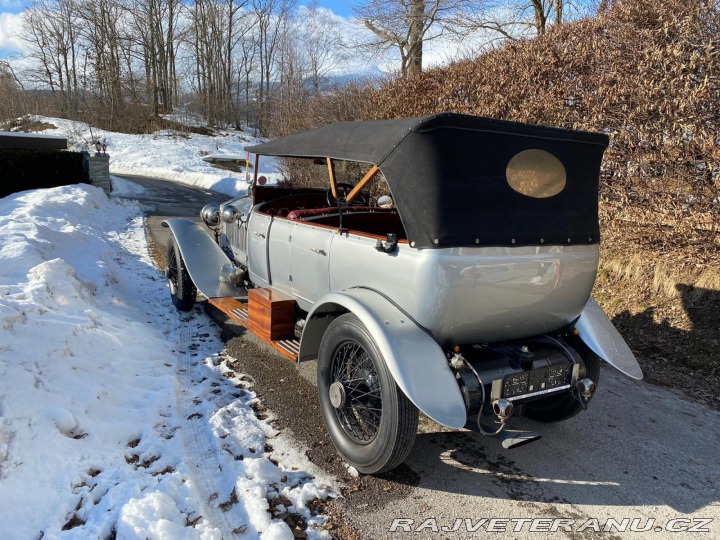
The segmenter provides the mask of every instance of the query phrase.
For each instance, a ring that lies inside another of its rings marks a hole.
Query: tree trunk
[[[418,74],[422,72],[423,40],[425,25],[425,0],[411,0],[411,6],[408,37],[407,52],[407,75]]]

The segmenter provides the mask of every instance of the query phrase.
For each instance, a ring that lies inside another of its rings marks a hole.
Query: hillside
[[[388,118],[450,111],[562,127],[607,132],[612,139],[602,169],[601,193],[602,263],[594,294],[639,354],[650,379],[663,370],[671,379],[698,370],[715,376],[720,365],[720,153],[718,138],[720,131],[720,9],[715,2],[672,0],[660,3],[650,0],[620,0],[599,17],[565,25],[538,39],[511,43],[476,59],[425,72],[419,77],[394,81],[377,92],[375,116]]]

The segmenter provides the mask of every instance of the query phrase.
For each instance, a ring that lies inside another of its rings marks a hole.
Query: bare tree
[[[257,35],[258,23],[256,12],[248,7],[248,0],[196,0],[191,13],[191,30],[188,35],[188,40],[195,63],[195,70],[192,85],[203,101],[203,110],[210,125],[219,122],[230,122],[239,127],[241,123],[242,113],[239,99],[240,69],[246,70],[247,79],[253,68],[251,61],[256,55],[255,49],[259,48]]]
[[[576,18],[590,12],[590,8],[584,4],[576,4],[568,0],[486,0],[465,5],[457,14],[452,30],[454,34],[464,37],[478,31],[488,31],[495,34],[504,39],[518,39],[545,34],[550,26],[563,24],[569,16]]]
[[[251,102],[253,85],[252,82],[252,76],[255,71],[254,61],[257,55],[258,51],[256,36],[254,26],[248,27],[248,31],[239,42],[239,51],[236,59],[237,75],[236,104],[239,111],[240,96],[243,96],[244,104],[244,114],[246,127],[251,123],[251,118],[256,118],[251,109]]]
[[[79,10],[81,20],[78,27],[82,38],[86,43],[87,59],[95,77],[91,87],[97,99],[101,100],[103,107],[102,115],[108,118],[111,127],[121,117],[124,101],[122,82],[122,53],[121,46],[122,28],[121,24],[123,12],[118,3],[111,0],[86,0]]]
[[[465,5],[471,3],[466,0],[370,0],[354,8],[355,14],[374,35],[376,39],[367,45],[375,49],[396,49],[401,58],[401,73],[403,77],[422,71],[423,49],[424,43],[441,35],[448,24],[454,24],[457,15]]]
[[[260,66],[260,77],[258,89],[258,129],[262,130],[261,122],[264,115],[276,65],[276,55],[281,39],[282,32],[288,17],[294,5],[294,0],[253,0],[253,9],[257,24],[257,32],[258,58]]]
[[[18,116],[24,112],[23,86],[18,78],[9,62],[5,61],[0,61],[0,124],[7,119]]]
[[[36,61],[36,67],[27,71],[31,80],[46,86],[54,93],[59,93],[63,110],[76,110],[79,89],[77,68],[78,44],[78,33],[77,4],[75,0],[36,0],[23,14],[25,33],[23,37],[29,48],[29,57]]]
[[[176,62],[178,43],[183,31],[180,24],[180,18],[182,7],[180,0],[130,0],[124,5],[131,26],[128,39],[138,45],[141,51],[138,55],[144,68],[147,102],[152,103],[155,114],[171,112],[178,96],[178,86],[176,70]],[[128,74],[132,79],[134,53],[126,48]]]
[[[341,29],[338,22],[327,9],[319,7],[317,0],[313,0],[309,5],[302,7],[298,15],[301,21],[297,27],[300,49],[304,57],[314,96],[319,95],[321,79],[333,70],[340,66],[346,57],[346,50]]]

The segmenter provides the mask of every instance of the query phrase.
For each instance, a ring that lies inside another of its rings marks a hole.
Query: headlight
[[[239,216],[239,212],[234,206],[230,205],[224,206],[220,215],[220,219],[226,223],[232,223],[237,221]]]
[[[200,216],[205,224],[209,227],[214,227],[218,225],[220,220],[220,210],[219,205],[215,204],[208,204],[203,207],[201,211]]]

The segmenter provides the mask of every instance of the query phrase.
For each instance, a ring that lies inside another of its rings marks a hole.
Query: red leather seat
[[[307,219],[307,218],[311,217],[338,213],[338,207],[325,207],[323,208],[301,209],[294,210],[287,215],[288,219],[297,220]],[[344,209],[343,213],[367,212],[376,213],[387,213],[394,212],[394,209],[388,208],[382,208],[366,206],[349,206]]]

